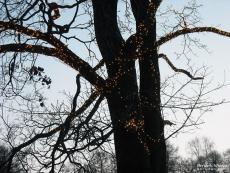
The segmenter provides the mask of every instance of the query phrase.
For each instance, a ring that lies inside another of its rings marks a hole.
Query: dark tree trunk
[[[148,44],[152,42],[149,38],[154,39],[149,36],[146,40],[146,44],[144,44],[144,49],[150,48],[144,54],[143,52],[143,57],[139,59],[140,75],[140,95],[141,113],[144,117],[144,126],[147,144],[149,148],[150,160],[152,169],[154,173],[166,173],[166,147],[164,137],[164,127],[163,120],[161,115],[161,111],[160,104],[161,106],[160,95],[160,74],[158,64],[158,58],[156,50],[152,50],[149,46],[154,44]],[[155,32],[155,27],[153,31]],[[155,33],[154,36],[155,38]]]
[[[143,44],[138,49],[140,55],[139,59],[140,75],[140,89],[138,90],[135,64],[133,56],[137,53],[135,48],[127,42],[124,41],[120,33],[117,23],[117,0],[93,0],[95,31],[98,45],[106,65],[108,73],[109,79],[113,79],[116,86],[106,96],[113,125],[116,155],[117,161],[117,169],[118,173],[166,173],[166,150],[164,138],[164,130],[160,107],[160,76],[159,72],[157,51],[152,49],[152,47],[156,39],[156,30],[155,21],[146,20],[146,9],[149,1],[141,0],[138,5],[138,0],[132,3],[133,12],[137,22],[137,27],[142,21],[149,31],[143,35],[142,28],[137,28],[137,34],[141,37]]]

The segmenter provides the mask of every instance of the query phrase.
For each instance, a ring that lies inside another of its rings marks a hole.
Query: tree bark
[[[164,136],[164,127],[163,120],[161,115],[161,111],[160,86],[160,76],[157,50],[152,50],[151,46],[154,45],[150,43],[153,43],[156,38],[155,32],[156,33],[155,23],[152,29],[153,33],[152,33],[145,39],[145,43],[143,47],[144,51],[142,58],[139,59],[140,77],[140,98],[141,112],[144,118],[145,135],[147,136],[147,144],[149,148],[150,160],[153,173],[167,173],[166,166],[166,148]]]
[[[114,136],[117,164],[117,173],[166,173],[165,164],[166,150],[165,146],[163,124],[160,107],[160,77],[158,63],[157,51],[150,48],[156,40],[156,28],[155,23],[149,23],[148,26],[151,31],[146,36],[141,35],[141,31],[137,31],[143,38],[144,44],[140,47],[139,51],[142,52],[139,62],[140,72],[140,90],[138,90],[135,63],[133,55],[137,53],[135,48],[127,42],[124,41],[120,33],[117,23],[117,0],[93,0],[94,18],[94,23],[97,42],[101,53],[106,65],[109,79],[117,80],[115,83],[116,87],[111,90],[106,96],[108,104],[114,131]],[[142,11],[147,9],[148,1],[139,1],[141,8],[135,7],[135,16],[138,26],[140,21],[147,23],[145,19],[146,12]]]

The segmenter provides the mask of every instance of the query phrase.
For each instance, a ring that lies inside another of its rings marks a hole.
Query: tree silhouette
[[[27,164],[32,169],[41,171],[58,172],[67,161],[80,169],[84,169],[80,162],[88,155],[84,153],[93,150],[110,141],[113,133],[118,173],[166,173],[166,149],[165,140],[185,127],[200,124],[196,120],[192,120],[191,114],[194,110],[207,108],[215,104],[202,98],[212,91],[205,91],[207,85],[203,80],[205,75],[196,71],[192,72],[176,67],[167,55],[159,51],[160,46],[180,36],[185,36],[185,39],[189,39],[188,35],[192,33],[210,32],[230,38],[230,33],[213,27],[195,27],[196,21],[191,21],[189,17],[196,13],[197,6],[194,4],[184,7],[181,13],[172,10],[179,19],[173,27],[169,27],[165,34],[158,38],[156,34],[157,13],[162,2],[161,0],[138,0],[122,1],[123,5],[119,5],[117,0],[97,0],[59,1],[53,2],[46,0],[23,1],[11,0],[7,1],[1,0],[0,5],[1,12],[0,23],[0,32],[1,42],[0,49],[2,65],[1,70],[1,83],[2,95],[6,96],[7,100],[16,101],[21,108],[18,112],[17,106],[13,108],[14,104],[7,109],[13,113],[20,114],[22,118],[18,119],[19,124],[8,123],[3,115],[1,116],[7,131],[6,139],[12,147],[9,157],[3,164],[10,169],[13,158],[24,148],[30,147],[28,158],[37,164]],[[41,55],[56,58],[70,68],[78,72],[76,79],[77,90],[75,95],[71,100],[71,107],[66,106],[66,104],[52,105],[52,111],[44,103],[44,98],[33,85],[50,86],[52,81],[45,73],[43,68],[35,64],[36,60]],[[161,91],[169,86],[167,82],[171,77],[161,82],[159,67],[159,59],[163,59],[176,73],[181,73],[187,76],[189,80],[169,94]],[[166,138],[164,132],[165,121],[163,114],[164,108],[182,110],[186,116],[182,123],[172,122],[175,126],[172,132]],[[190,83],[200,88],[193,96],[177,95]],[[76,49],[80,44],[84,46],[90,60],[87,61],[86,55]],[[118,8],[124,9],[123,19],[118,18]],[[134,31],[128,28],[134,20]],[[108,105],[108,110],[103,110],[103,106]],[[33,90],[32,94],[28,95],[28,90]],[[33,106],[38,102],[40,107]],[[2,109],[6,108],[3,101]],[[202,76],[195,76],[198,72]],[[86,90],[82,95],[82,89]],[[89,40],[84,39],[87,35]],[[166,100],[162,99],[164,95]]]
[[[22,163],[24,158],[22,155],[20,158],[20,156],[16,158],[12,164],[11,168],[9,172],[12,173],[20,173],[26,171],[19,165],[21,165],[21,161]],[[9,155],[10,155],[10,152],[5,146],[1,145],[0,146],[0,164],[1,164],[6,161]],[[7,173],[7,168],[8,167],[4,166],[0,169],[1,173]]]

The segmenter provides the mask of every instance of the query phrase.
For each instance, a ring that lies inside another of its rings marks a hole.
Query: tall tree
[[[212,32],[223,36],[230,37],[230,33],[211,27],[195,27],[186,21],[186,15],[179,14],[180,18],[179,24],[163,36],[157,39],[156,35],[157,31],[156,27],[157,21],[156,15],[163,0],[135,0],[125,1],[126,7],[131,9],[135,22],[135,32],[125,40],[122,36],[122,30],[126,27],[118,22],[118,8],[125,8],[118,5],[118,0],[96,0],[58,1],[52,2],[48,0],[19,1],[15,0],[0,0],[0,7],[1,11],[0,28],[1,43],[0,49],[2,64],[2,94],[8,97],[17,96],[29,102],[27,116],[22,111],[24,123],[29,130],[25,132],[18,126],[17,134],[22,136],[20,145],[12,142],[12,137],[7,136],[12,149],[8,160],[4,162],[10,169],[13,157],[25,147],[32,146],[33,152],[28,157],[34,158],[38,162],[34,166],[40,165],[39,172],[47,169],[52,173],[67,160],[71,163],[80,166],[74,154],[78,151],[80,155],[84,149],[96,148],[109,139],[109,137],[113,132],[116,155],[118,173],[166,173],[166,149],[164,131],[164,125],[174,125],[169,120],[165,121],[162,115],[161,90],[161,83],[159,67],[159,58],[164,59],[175,72],[185,73],[191,80],[203,80],[203,77],[196,77],[188,71],[175,67],[166,55],[158,51],[160,46],[173,39],[182,35],[201,32]],[[77,91],[72,100],[71,110],[61,107],[57,112],[35,113],[35,107],[31,106],[33,101],[39,100],[40,107],[44,107],[43,99],[40,94],[28,99],[22,90],[28,83],[41,81],[43,85],[50,85],[51,81],[44,73],[44,68],[34,65],[38,54],[54,57],[79,73],[76,79]],[[186,108],[181,107],[184,111],[188,110],[185,121],[172,134],[177,132],[188,123],[195,108],[210,106],[207,101],[199,101],[205,84],[201,81],[201,88],[196,97],[189,97],[193,104]],[[111,124],[105,124],[103,118],[94,117],[104,98],[107,100]],[[84,44],[94,61],[92,65],[84,59],[71,43],[72,39]],[[78,100],[83,79],[91,85],[92,91],[88,98],[81,106]],[[92,52],[91,43],[96,39],[102,60],[94,67],[96,59]],[[85,31],[89,31],[91,41],[81,40],[80,35]],[[98,69],[102,68],[104,63],[107,74],[103,75]],[[11,126],[4,121],[7,126],[8,132],[12,132],[15,126]],[[178,100],[188,103],[188,99],[181,96]],[[62,16],[65,11],[69,14],[62,21]],[[167,100],[173,100],[174,92]],[[123,16],[129,16],[127,10]],[[178,108],[183,104],[173,105]],[[137,69],[139,69],[139,80],[137,74]],[[194,11],[195,8],[185,8]],[[86,17],[81,18],[83,13]],[[138,67],[134,62],[138,62]],[[39,147],[44,148],[39,151]]]

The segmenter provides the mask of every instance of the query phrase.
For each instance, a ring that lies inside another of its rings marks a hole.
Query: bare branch
[[[76,106],[77,102],[77,99],[80,93],[81,88],[80,77],[81,77],[79,73],[76,77],[77,90],[75,94],[73,99],[72,108],[71,112],[74,112],[76,108],[77,104]]]
[[[159,58],[163,58],[174,71],[177,72],[183,73],[189,77],[194,80],[200,80],[204,78],[202,77],[195,77],[192,75],[191,74],[191,73],[183,69],[180,69],[174,66],[172,62],[170,61],[166,55],[161,53],[160,55],[159,53]]]
[[[11,30],[17,31],[18,33],[22,33],[31,37],[34,37],[41,40],[45,41],[50,44],[56,48],[55,55],[59,59],[71,67],[76,70],[87,80],[93,85],[97,87],[99,90],[103,90],[104,86],[105,86],[105,82],[103,78],[99,76],[87,62],[83,60],[79,57],[73,52],[69,49],[68,50],[67,46],[55,37],[54,36],[49,34],[43,33],[41,31],[30,29],[20,25],[10,22],[6,22],[0,21],[0,27],[1,31],[10,29]]]
[[[23,52],[36,53],[45,55],[50,56],[56,56],[57,49],[49,47],[47,47],[39,45],[23,44],[7,44],[3,45],[0,45],[0,53],[13,52]]]
[[[103,66],[105,62],[104,61],[103,59],[99,61],[99,62],[93,69],[96,71]]]
[[[167,140],[174,135],[180,131],[185,127],[187,122],[191,119],[192,113],[193,113],[198,102],[201,96],[202,90],[200,90],[199,92],[199,96],[198,94],[197,98],[191,108],[189,112],[186,116],[186,118],[180,127],[173,132],[164,139]],[[203,81],[202,79],[201,88],[203,87]]]
[[[21,15],[20,20],[22,20],[30,11],[31,10],[38,4],[39,0],[36,0],[25,12]]]
[[[45,138],[49,137],[53,135],[64,128],[62,127],[67,125],[65,124],[67,123],[66,121],[62,124],[61,124],[57,127],[49,131],[50,132],[36,134],[35,136],[23,143],[12,149],[11,154],[8,159],[4,162],[0,164],[0,168],[6,164],[8,163],[8,167],[10,168],[12,160],[16,154],[18,152],[24,148],[30,145],[39,139],[44,138]],[[94,101],[97,98],[98,94],[99,93],[95,92],[90,95],[90,96],[80,108],[76,111],[68,116],[68,123],[71,123],[75,118],[86,110]]]
[[[162,37],[155,43],[154,47],[157,47],[177,37],[183,35],[192,33],[209,32],[213,33],[227,37],[230,37],[230,32],[224,31],[220,29],[213,27],[197,27],[193,28],[184,28],[180,30],[170,33],[169,33]]]

